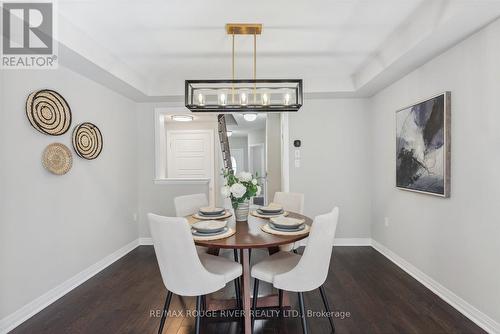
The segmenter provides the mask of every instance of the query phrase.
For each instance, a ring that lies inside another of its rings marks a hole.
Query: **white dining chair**
[[[333,334],[335,330],[333,319],[323,285],[326,280],[329,269],[333,246],[333,242],[337,225],[339,213],[339,209],[336,206],[331,212],[326,214],[315,217],[310,230],[308,244],[304,251],[303,255],[296,254],[291,252],[278,252],[258,263],[253,266],[251,270],[251,275],[254,279],[253,306],[254,314],[258,297],[259,281],[264,281],[270,283],[279,290],[289,291],[298,293],[299,304],[300,310],[299,314],[302,322],[303,333],[308,333],[304,304],[303,293],[309,291],[319,288],[319,289],[326,311],[330,315],[329,320]],[[280,305],[283,303],[280,298]]]
[[[209,202],[206,194],[202,193],[197,193],[199,194],[194,194],[175,197],[174,202],[176,212],[176,216],[183,217],[194,214],[198,212],[200,207],[205,207],[209,205]]]
[[[205,193],[199,193],[197,194],[186,195],[175,197],[174,199],[174,203],[176,211],[176,217],[183,217],[197,213],[201,207],[205,207],[209,205],[209,201]],[[196,249],[199,254],[206,253],[208,250],[208,248],[200,246],[196,246]]]
[[[160,216],[149,213],[148,218],[156,256],[164,284],[168,291],[165,302],[158,332],[162,333],[170,303],[173,294],[181,296],[196,296],[196,313],[195,332],[198,334],[200,330],[202,296],[212,293],[221,289],[230,281],[238,279],[242,274],[242,265],[226,258],[205,254],[197,255],[194,242],[188,222],[185,218]]]
[[[285,211],[289,211],[301,214],[303,214],[304,210],[304,194],[300,193],[284,192],[276,192],[274,196],[273,203],[280,204]],[[307,238],[306,238],[291,244],[281,245],[280,248],[281,251],[296,251],[299,247],[307,245]]]
[[[304,207],[304,194],[300,193],[284,192],[276,192],[274,196],[273,202],[281,205],[285,211],[290,211],[298,213],[303,215]]]
[[[206,194],[202,193],[186,195],[175,197],[174,199],[174,203],[176,210],[176,216],[183,217],[197,213],[201,207],[208,206],[209,202]],[[237,302],[237,307],[241,309],[241,300],[239,290],[240,292],[241,283],[239,279],[235,281],[236,296]],[[196,246],[197,254],[203,254],[208,252],[208,248],[201,246]],[[234,261],[239,262],[238,253],[236,249],[234,249],[233,252]],[[227,207],[224,201],[224,208],[227,210],[231,210],[231,206]],[[224,250],[219,250],[220,255],[226,255]]]

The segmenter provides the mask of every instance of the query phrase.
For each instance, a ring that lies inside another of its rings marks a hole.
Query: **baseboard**
[[[143,237],[139,238],[139,245],[153,245],[153,242],[151,237]]]
[[[334,246],[371,246],[371,239],[369,238],[335,238],[334,241]]]
[[[84,270],[52,289],[42,295],[13,313],[0,320],[0,333],[7,333],[45,308],[104,269],[134,249],[139,245],[139,239],[136,239]]]
[[[446,288],[413,265],[380,243],[372,239],[372,247],[394,263],[399,267],[449,304],[480,327],[489,333],[500,333],[500,324]]]

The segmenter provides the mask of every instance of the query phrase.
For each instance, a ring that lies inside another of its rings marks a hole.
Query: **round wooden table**
[[[196,245],[207,247],[210,249],[238,249],[240,252],[240,259],[243,268],[242,281],[242,293],[244,321],[244,333],[251,333],[251,303],[250,280],[250,263],[249,252],[251,249],[264,248],[268,249],[271,255],[279,250],[279,246],[296,242],[297,241],[306,238],[308,234],[286,236],[270,234],[261,230],[261,225],[266,224],[269,219],[256,217],[250,214],[248,220],[244,222],[236,222],[233,215],[229,218],[225,218],[228,222],[228,226],[236,230],[236,232],[233,236],[223,239],[207,241],[195,241]],[[307,225],[312,225],[312,219],[306,216],[297,213],[289,212],[288,217],[304,219]],[[187,216],[189,223],[193,223],[200,220],[191,216]]]

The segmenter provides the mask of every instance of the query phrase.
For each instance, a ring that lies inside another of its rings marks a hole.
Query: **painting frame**
[[[395,162],[396,166],[395,177],[395,187],[400,190],[430,195],[442,198],[450,198],[451,182],[451,91],[444,91],[426,98],[418,101],[408,106],[397,109],[395,113],[396,130],[395,135],[396,140],[395,147]],[[399,139],[398,124],[398,117],[403,111],[407,111],[441,97],[443,98],[443,117],[442,121],[443,137],[443,145],[442,170],[443,188],[442,192],[437,192],[429,191],[407,187],[398,184],[398,173],[401,171],[398,168],[399,159],[398,144]]]

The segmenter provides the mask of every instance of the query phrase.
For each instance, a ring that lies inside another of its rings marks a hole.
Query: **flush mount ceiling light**
[[[193,121],[194,117],[190,115],[174,115],[170,117],[173,121],[184,122],[188,122]]]
[[[222,80],[185,80],[185,106],[193,112],[217,112],[221,113],[230,112],[292,112],[297,111],[301,108],[303,99],[302,79],[256,79],[256,37],[262,33],[262,24],[226,24],[226,33],[232,37],[232,79]],[[254,43],[253,66],[253,79],[235,79],[235,35],[253,35]]]
[[[251,122],[256,120],[257,116],[257,114],[255,113],[246,113],[244,114],[243,115],[244,119],[247,121]]]

